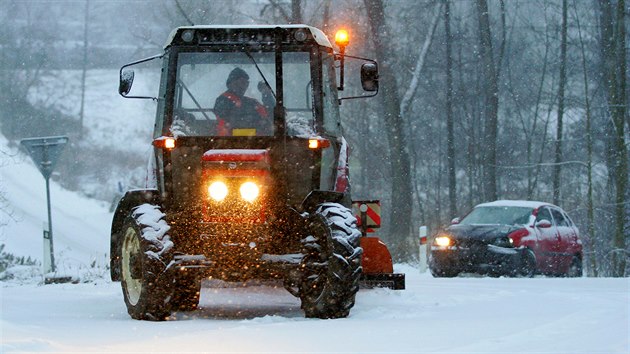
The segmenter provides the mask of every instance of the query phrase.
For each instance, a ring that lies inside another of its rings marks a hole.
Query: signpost
[[[54,136],[52,137],[43,137],[23,139],[20,143],[29,153],[33,161],[45,179],[47,200],[48,222],[48,230],[44,230],[44,243],[49,240],[50,260],[51,271],[55,273],[56,269],[54,260],[53,237],[53,232],[51,214],[50,189],[49,184],[49,179],[57,161],[69,139],[67,136]],[[43,257],[46,258],[46,253]]]

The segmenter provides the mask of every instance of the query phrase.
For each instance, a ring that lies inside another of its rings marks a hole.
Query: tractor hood
[[[472,239],[484,241],[491,241],[500,237],[505,237],[517,229],[523,226],[505,225],[471,225],[459,224],[457,225],[452,225],[444,231],[454,238],[461,240]]]

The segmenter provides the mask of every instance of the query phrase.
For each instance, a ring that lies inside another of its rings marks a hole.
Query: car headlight
[[[505,237],[498,237],[493,243],[495,246],[502,247],[506,248],[513,247],[513,241],[511,238]]]
[[[438,246],[443,247],[447,247],[451,245],[451,241],[450,237],[446,236],[439,236],[435,238],[434,243]]]
[[[240,194],[243,199],[249,202],[253,202],[259,196],[260,190],[258,186],[253,182],[244,182],[240,187]]]
[[[212,183],[209,185],[208,190],[210,197],[216,201],[220,201],[224,200],[228,193],[228,189],[226,184],[220,181],[216,181]]]

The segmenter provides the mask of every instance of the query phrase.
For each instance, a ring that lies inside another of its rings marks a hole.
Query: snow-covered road
[[[223,352],[240,353],[259,352],[288,353],[303,352],[382,353],[405,352],[458,353],[629,353],[629,279],[608,279],[586,278],[572,279],[550,278],[519,279],[470,278],[436,279],[409,266],[399,266],[397,270],[407,272],[407,290],[397,291],[383,289],[361,290],[349,318],[334,320],[305,319],[296,299],[283,289],[272,284],[246,287],[206,283],[203,289],[200,310],[176,314],[168,322],[143,322],[130,319],[126,312],[119,284],[104,280],[83,284],[43,285],[9,285],[2,288],[1,352]]]

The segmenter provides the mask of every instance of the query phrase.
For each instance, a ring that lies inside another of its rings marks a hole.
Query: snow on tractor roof
[[[554,205],[549,203],[537,201],[517,200],[498,200],[493,202],[483,203],[476,206],[477,207],[503,206],[518,207],[538,208],[545,205]]]
[[[170,34],[164,46],[165,49],[172,44],[177,34],[187,30],[222,30],[220,29],[229,30],[244,30],[267,29],[267,30],[276,28],[291,29],[295,30],[298,29],[303,29],[310,32],[317,44],[331,48],[332,48],[332,44],[324,33],[320,29],[310,26],[302,24],[285,24],[281,25],[207,25],[185,26],[175,28]]]

